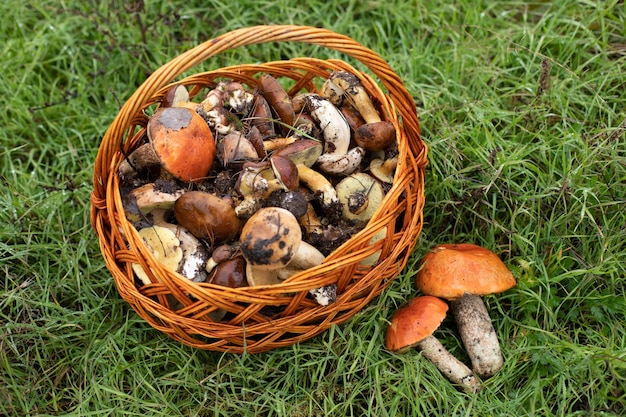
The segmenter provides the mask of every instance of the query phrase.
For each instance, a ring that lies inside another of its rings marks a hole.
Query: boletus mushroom
[[[229,197],[220,197],[211,193],[200,191],[189,191],[178,198],[174,206],[174,213],[178,223],[187,229],[195,236],[200,239],[206,239],[215,244],[219,244],[236,238],[243,225],[235,213],[233,202]]]
[[[384,191],[381,185],[376,179],[364,172],[358,172],[345,177],[342,181],[337,184],[336,189],[337,194],[340,201],[343,205],[343,217],[349,220],[356,220],[364,222],[368,222],[381,204],[384,197]]]
[[[173,271],[178,271],[181,262],[183,258],[183,251],[181,247],[180,241],[172,230],[162,226],[152,226],[140,229],[138,234],[143,240],[146,246],[156,260],[163,265]],[[145,285],[153,283],[142,266],[137,263],[133,263],[132,267],[138,279]]]
[[[488,249],[476,245],[464,243],[465,244],[442,244],[433,249],[422,259],[421,268],[416,277],[417,287],[425,294],[450,300],[452,314],[457,324],[459,333],[470,358],[474,372],[481,378],[490,378],[503,366],[503,359],[497,335],[481,296],[503,292],[515,286],[516,282],[512,274],[500,258]]]
[[[366,153],[364,149],[358,146],[350,148],[350,127],[340,111],[327,99],[313,94],[312,94],[308,94],[305,98],[310,113],[313,118],[319,125],[324,138],[324,153],[318,158],[317,162],[320,170],[326,173],[333,174],[349,174],[355,171],[359,166]]]
[[[413,299],[405,306],[397,310],[391,318],[391,322],[386,332],[385,346],[388,350],[403,352],[415,347],[421,350],[423,356],[434,364],[452,383],[457,384],[466,392],[471,393],[479,390],[479,382],[469,368],[450,353],[433,334],[445,318],[448,307],[446,302],[436,297],[428,296],[420,296]]]
[[[180,180],[189,182],[201,180],[209,173],[216,155],[216,147],[212,132],[205,120],[195,112],[187,108],[181,107],[163,107],[156,110],[149,120],[146,129],[149,143],[142,145],[130,154],[120,165],[118,171],[121,178],[126,180],[136,178],[140,173],[158,168],[162,175],[170,175]]]
[[[297,273],[321,264],[326,257],[313,246],[302,240],[302,232],[296,217],[290,211],[277,207],[266,207],[259,210],[246,221],[240,236],[240,249],[247,262],[246,269],[246,276],[249,284],[253,286],[268,285],[275,285]],[[328,305],[335,300],[336,294],[333,290],[334,286],[333,285],[309,291],[320,305]]]
[[[395,128],[392,123],[382,120],[371,99],[357,76],[346,71],[334,71],[326,81],[322,88],[322,95],[328,96],[330,101],[334,104],[339,106],[343,103],[347,102],[355,108],[360,114],[365,122],[355,130],[354,138],[356,143],[361,147],[369,151],[380,151],[392,145],[395,141]]]

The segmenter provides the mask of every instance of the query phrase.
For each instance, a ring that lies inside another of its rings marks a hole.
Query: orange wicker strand
[[[151,326],[176,340],[195,348],[236,353],[256,353],[287,346],[312,338],[334,325],[345,322],[385,289],[404,267],[422,229],[424,196],[424,172],[427,161],[427,149],[421,138],[418,118],[414,102],[401,79],[379,55],[348,37],[325,29],[287,25],[267,25],[239,29],[221,35],[186,51],[158,69],[136,90],[120,110],[103,137],[95,162],[90,216],[107,267],[112,275],[120,295]],[[291,94],[302,90],[313,91],[334,70],[350,71],[359,77],[368,93],[379,106],[383,118],[394,124],[398,135],[399,161],[393,185],[368,225],[330,254],[322,264],[296,275],[277,285],[233,289],[210,284],[191,282],[156,261],[133,226],[125,218],[117,170],[124,157],[120,144],[127,153],[138,145],[148,119],[145,111],[159,102],[174,81],[185,85],[193,96],[222,78],[234,79],[253,87],[258,74],[265,73],[291,80]],[[269,42],[299,42],[317,45],[343,53],[364,65],[378,80],[337,59],[326,60],[302,57],[260,64],[245,64],[194,74],[178,80],[182,74],[203,62],[229,49]],[[306,297],[308,291],[336,282],[338,289],[337,302],[322,307]],[[131,266],[135,262],[154,275],[156,283],[137,287]],[[214,321],[211,317],[218,309],[228,312],[222,321]],[[377,255],[379,260],[371,265],[365,260]],[[385,237],[377,241],[373,237],[378,234]]]

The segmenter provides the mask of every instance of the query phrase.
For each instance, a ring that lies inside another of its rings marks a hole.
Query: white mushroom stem
[[[416,347],[421,350],[422,355],[436,366],[442,374],[448,378],[454,384],[458,384],[466,393],[476,393],[480,388],[480,382],[469,368],[450,353],[435,336],[429,336],[416,344]]]
[[[320,264],[324,261],[325,257],[319,250],[312,245],[302,240],[296,253],[287,266],[276,271],[278,278],[283,280],[302,271],[316,266]],[[309,290],[309,293],[319,305],[326,306],[336,301],[336,291],[337,287],[335,283],[329,285]]]
[[[350,142],[350,128],[348,123],[340,111],[328,100],[319,96],[309,95],[306,99],[312,117],[318,122],[324,138],[324,152],[318,159],[320,169],[325,172],[335,174],[348,174],[354,172],[358,167],[365,153],[363,148],[357,147],[349,150]]]
[[[320,170],[333,174],[351,174],[358,168],[367,151],[358,146],[349,150],[346,154],[326,153],[321,155],[317,160]]]
[[[306,99],[311,115],[318,123],[322,132],[325,142],[325,152],[330,153],[343,154],[347,153],[350,142],[350,128],[347,122],[339,110],[328,100],[319,96],[312,95],[308,95]]]
[[[488,312],[482,298],[479,296],[466,293],[460,298],[451,302],[451,311],[454,317],[462,340],[471,361],[473,370],[479,377],[484,379],[493,376],[503,365],[503,359],[496,331],[493,326]]]

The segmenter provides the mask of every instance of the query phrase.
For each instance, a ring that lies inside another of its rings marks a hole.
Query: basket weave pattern
[[[427,149],[421,138],[415,104],[398,76],[380,56],[350,38],[324,29],[296,26],[258,26],[232,31],[203,43],[177,57],[154,72],[134,93],[123,106],[105,133],[95,162],[94,187],[91,202],[91,222],[98,236],[103,257],[122,298],[154,328],[185,344],[198,348],[219,351],[256,353],[294,344],[320,334],[334,324],[342,323],[354,315],[383,290],[404,267],[422,229],[423,189]],[[229,288],[211,284],[194,283],[167,269],[155,260],[132,225],[126,220],[119,188],[118,166],[127,154],[138,145],[148,120],[145,110],[158,104],[173,82],[185,85],[192,97],[216,83],[216,79],[227,78],[252,86],[256,86],[255,75],[268,73],[279,79],[287,77],[293,81],[289,92],[316,91],[315,80],[326,79],[333,70],[346,70],[358,76],[386,119],[394,124],[398,133],[399,161],[394,181],[382,204],[366,227],[338,248],[320,265],[296,275],[278,285],[257,287]],[[185,71],[226,50],[259,43],[288,41],[315,44],[344,53],[365,65],[380,81],[386,92],[368,75],[339,60],[301,58],[258,64],[232,66],[177,79]],[[337,282],[338,296],[333,304],[323,307],[306,297],[307,291]],[[136,285],[131,266],[134,262],[152,270],[160,282],[140,287]],[[226,309],[229,313],[223,321],[212,321],[210,314],[218,309]],[[360,263],[372,254],[380,254],[378,262],[370,267]],[[385,233],[385,239],[371,241],[376,233]],[[170,306],[174,298],[180,303],[175,309]]]

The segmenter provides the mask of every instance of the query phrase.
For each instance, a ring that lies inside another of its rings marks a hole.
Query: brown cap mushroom
[[[375,151],[382,150],[392,145],[395,141],[395,128],[392,123],[382,120],[371,99],[357,76],[346,71],[334,71],[325,82],[322,88],[322,95],[326,94],[332,102],[338,105],[347,102],[358,110],[365,122],[355,130],[355,142],[361,147],[370,151]]]
[[[431,361],[451,382],[461,385],[466,392],[476,392],[479,388],[479,383],[470,369],[448,352],[442,344],[432,335],[445,318],[448,307],[444,301],[438,298],[430,296],[421,296],[413,299],[405,306],[395,312],[386,333],[385,345],[388,350],[403,352],[415,347],[420,349],[424,357]]]
[[[297,218],[290,212],[284,209],[276,207],[267,207],[261,209],[248,219],[242,230],[240,238],[240,249],[247,262],[246,269],[246,274],[249,284],[253,286],[277,284],[293,275],[320,264],[324,261],[325,256],[313,246],[302,240],[302,233]],[[336,295],[336,286],[333,284],[310,291],[310,292],[318,304],[325,306],[335,301]]]
[[[416,277],[417,287],[425,294],[444,298],[451,301],[451,311],[456,321],[461,337],[472,362],[472,367],[479,377],[488,378],[497,372],[503,364],[503,360],[497,336],[485,306],[480,296],[490,294],[503,292],[515,286],[515,279],[510,271],[494,253],[480,246],[466,243],[462,244],[444,244],[436,247],[424,257],[421,268]]]
[[[183,226],[199,239],[207,239],[214,243],[219,244],[235,238],[239,232],[242,226],[241,222],[235,213],[232,200],[226,197],[220,197],[211,193],[199,191],[188,191],[177,200],[174,206],[174,213],[179,224]]]

